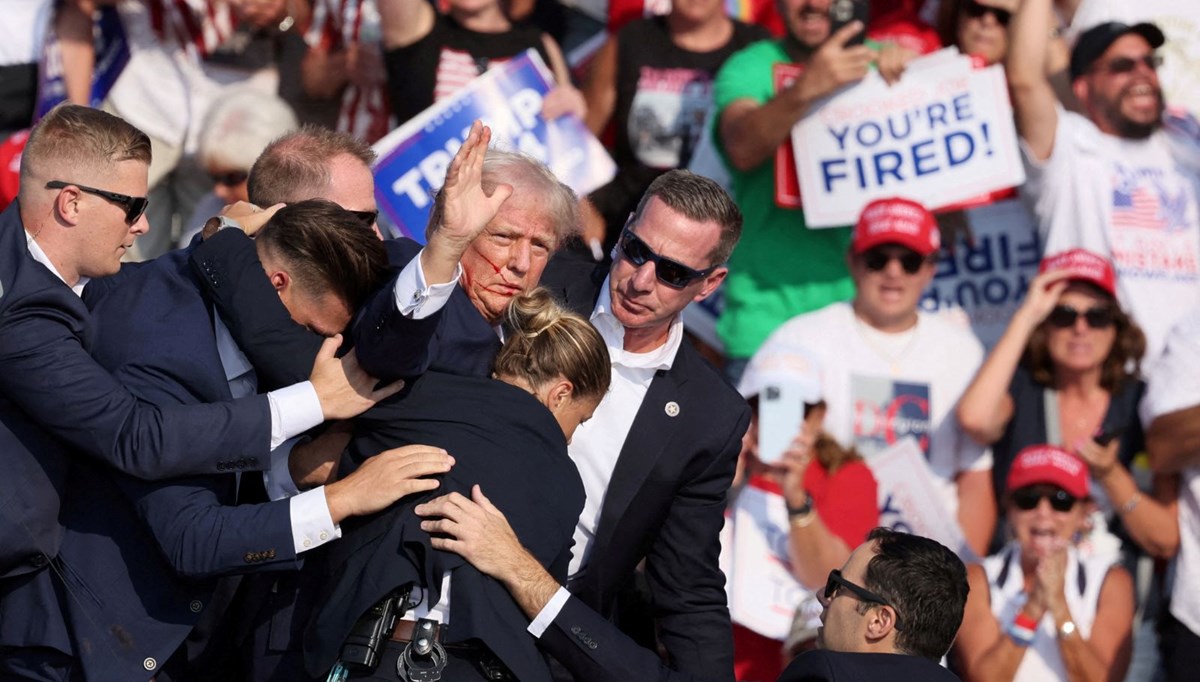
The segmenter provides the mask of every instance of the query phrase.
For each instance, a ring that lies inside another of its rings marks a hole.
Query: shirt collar
[[[46,267],[59,279],[65,283],[65,279],[53,264],[50,259],[33,237],[26,230],[27,238],[27,246],[32,258]],[[90,278],[81,276],[76,285],[69,287],[76,295],[81,297],[83,289],[90,280]]]
[[[667,340],[664,344],[646,353],[634,353],[623,350],[623,342],[625,330],[623,326],[612,313],[612,304],[609,286],[609,280],[607,276],[601,286],[600,294],[590,319],[605,341],[608,348],[612,364],[629,368],[663,370],[670,369],[676,356],[683,339],[683,323],[680,315],[675,315],[670,324]]]

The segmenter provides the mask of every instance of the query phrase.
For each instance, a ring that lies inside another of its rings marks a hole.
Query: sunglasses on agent
[[[1137,57],[1117,57],[1096,66],[1095,68],[1104,71],[1110,75],[1122,75],[1131,73],[1137,69],[1139,65],[1145,66],[1152,72],[1157,70],[1162,65],[1163,57],[1152,53]]]
[[[98,196],[118,205],[124,209],[126,224],[132,226],[140,219],[147,209],[149,201],[147,197],[138,197],[112,192],[65,181],[53,180],[44,185],[46,189],[63,189],[69,187],[75,187],[81,192]]]
[[[637,268],[648,262],[654,263],[657,280],[671,288],[682,289],[697,280],[708,276],[720,266],[715,265],[702,270],[697,270],[656,253],[627,226],[623,230],[619,243],[622,254]]]

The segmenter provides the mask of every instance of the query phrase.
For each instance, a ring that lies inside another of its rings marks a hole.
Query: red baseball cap
[[[1062,448],[1050,445],[1034,445],[1022,449],[1015,458],[1008,474],[1006,489],[1009,493],[1026,486],[1037,484],[1049,484],[1057,486],[1078,499],[1088,496],[1089,483],[1087,466],[1083,460]]]
[[[19,187],[19,176],[21,155],[29,135],[29,130],[23,130],[10,136],[0,144],[0,210],[6,208],[11,202],[17,198]]]
[[[904,198],[887,198],[873,201],[864,208],[854,228],[850,250],[856,255],[883,244],[897,244],[909,248],[923,256],[927,256],[940,249],[940,235],[934,216],[921,204]]]
[[[1112,296],[1116,296],[1115,284],[1116,276],[1110,260],[1093,252],[1083,249],[1077,248],[1044,257],[1039,266],[1039,273],[1051,271],[1067,270],[1071,272],[1070,280],[1087,282],[1095,285]]]

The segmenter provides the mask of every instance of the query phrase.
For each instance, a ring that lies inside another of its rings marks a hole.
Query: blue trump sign
[[[375,144],[379,159],[374,168],[377,202],[397,236],[406,236],[422,243],[435,191],[442,185],[448,165],[467,136],[473,121],[479,118],[492,129],[493,145],[524,153],[546,164],[560,180],[582,195],[610,181],[616,169],[606,151],[576,116],[564,116],[548,121],[541,116],[542,101],[552,87],[548,71],[535,51],[530,50],[478,77],[453,97],[440,101]]]

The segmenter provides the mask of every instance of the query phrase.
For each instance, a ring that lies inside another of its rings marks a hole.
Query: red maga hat
[[[860,254],[876,246],[887,244],[897,244],[909,248],[923,256],[927,256],[940,249],[940,235],[935,218],[922,204],[903,198],[887,198],[873,201],[864,208],[854,228],[851,249],[854,254]]]
[[[1116,296],[1115,282],[1116,278],[1114,269],[1109,259],[1088,250],[1078,248],[1044,257],[1039,266],[1039,273],[1051,271],[1067,270],[1071,272],[1070,280],[1087,282],[1095,285],[1112,296]]]
[[[1087,497],[1089,489],[1088,469],[1085,461],[1062,448],[1050,445],[1034,445],[1022,449],[1015,458],[1008,474],[1006,489],[1009,493],[1020,488],[1037,484],[1052,484],[1078,498]]]

